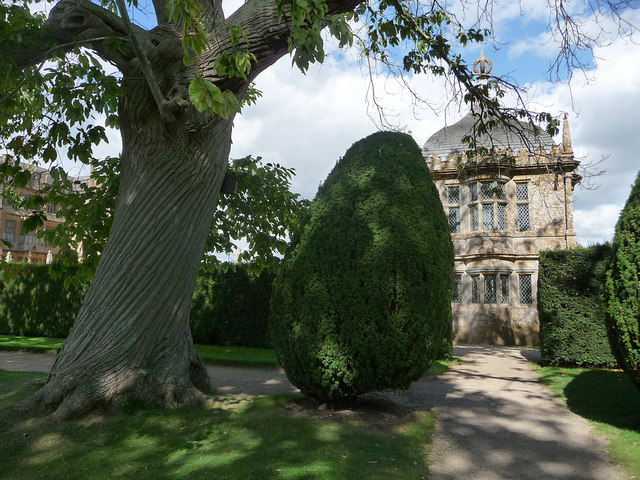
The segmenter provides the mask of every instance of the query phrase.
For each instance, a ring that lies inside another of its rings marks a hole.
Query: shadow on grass
[[[640,391],[623,371],[595,370],[588,370],[577,375],[565,386],[564,393],[567,399],[567,405],[576,414],[595,421],[612,425],[619,428],[625,428],[640,431]]]
[[[0,479],[40,478],[45,479],[113,479],[120,478],[151,479],[354,479],[402,479],[426,477],[425,449],[433,419],[427,414],[402,419],[395,425],[362,424],[347,418],[315,418],[284,408],[290,396],[253,397],[240,395],[219,397],[206,406],[166,410],[137,410],[58,423],[46,418],[31,416],[20,417],[11,408],[17,402],[34,392],[45,377],[41,374],[0,372]]]

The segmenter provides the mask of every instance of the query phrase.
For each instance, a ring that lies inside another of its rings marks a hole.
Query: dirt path
[[[437,424],[430,461],[430,478],[436,480],[470,479],[479,480],[508,479],[536,479],[614,480],[627,478],[621,469],[611,464],[605,453],[607,443],[600,437],[590,434],[591,427],[587,421],[572,413],[540,382],[527,361],[539,359],[539,351],[531,349],[466,347],[456,347],[454,354],[465,362],[455,366],[443,375],[414,383],[406,395],[407,402],[433,409],[437,415]]]
[[[496,479],[567,480],[615,480],[627,478],[622,471],[611,463],[604,452],[606,448],[605,440],[591,434],[589,422],[569,412],[538,380],[528,363],[539,355],[535,349],[472,347],[455,347],[454,354],[464,362],[439,377],[426,377],[414,383],[408,391],[398,394],[385,393],[381,395],[416,408],[433,408],[438,418],[430,461],[430,478],[434,480],[492,480]],[[281,369],[208,366],[213,387],[222,393],[273,394],[298,391],[289,382]],[[0,351],[0,369],[20,371],[36,371],[49,372],[54,356]]]

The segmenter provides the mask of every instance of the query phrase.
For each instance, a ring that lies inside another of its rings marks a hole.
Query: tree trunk
[[[191,112],[191,116],[168,125],[160,121],[151,101],[137,102],[137,111],[125,98],[121,105],[121,122],[123,149],[121,183],[113,224],[106,247],[72,331],[57,358],[45,386],[23,405],[27,408],[44,406],[55,407],[55,417],[61,419],[82,414],[97,407],[117,407],[128,399],[135,399],[151,405],[174,406],[201,401],[210,383],[203,363],[194,348],[189,325],[189,315],[196,278],[216,205],[216,200],[225,172],[230,148],[232,119],[210,118]]]

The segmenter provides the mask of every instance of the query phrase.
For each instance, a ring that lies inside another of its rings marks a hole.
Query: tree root
[[[187,405],[202,405],[208,398],[191,380],[173,381],[169,379],[160,379],[139,369],[127,375],[111,376],[108,382],[100,381],[100,375],[87,375],[81,381],[71,375],[58,375],[50,377],[46,384],[37,392],[16,406],[19,411],[27,413],[35,412],[49,414],[57,421],[61,421],[82,416],[94,410],[117,411],[131,401],[139,402],[149,407],[175,408]],[[202,376],[202,370],[194,368],[193,373],[202,386],[209,388],[209,379]]]

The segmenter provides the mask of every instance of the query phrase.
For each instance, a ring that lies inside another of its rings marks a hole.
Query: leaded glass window
[[[491,200],[493,197],[493,184],[488,182],[485,182],[481,183],[481,199],[484,200]]]
[[[457,275],[453,275],[452,280],[452,303],[462,304],[462,276],[458,274]]]
[[[480,275],[471,275],[472,283],[472,303],[479,303],[481,302],[480,291],[480,284],[481,282]]]
[[[496,293],[497,275],[493,274],[484,274],[484,303],[496,303],[497,299]]]
[[[507,226],[506,217],[506,209],[507,205],[506,204],[498,203],[497,206],[497,224],[498,230],[506,230],[506,224]]]
[[[494,226],[494,204],[482,204],[482,216],[483,230],[493,230]]]
[[[519,274],[520,304],[533,304],[532,274]]]
[[[526,231],[530,230],[529,205],[530,204],[517,204],[517,225],[518,231]]]
[[[509,275],[505,274],[500,274],[500,303],[507,304],[509,303]]]
[[[15,237],[16,225],[15,221],[11,220],[5,220],[4,223],[4,240],[5,240],[10,243],[14,243],[15,241]]]
[[[452,187],[448,187],[448,203],[451,204],[459,204],[460,202],[460,190],[459,186],[450,186]]]
[[[459,233],[460,231],[461,216],[460,213],[460,207],[451,207],[451,205],[448,209],[449,223],[450,233]]]
[[[477,231],[507,230],[507,222],[506,183],[502,181],[498,182],[474,182],[469,184],[470,192],[470,202],[469,207],[470,211],[472,231]],[[475,203],[479,201],[483,203]]]
[[[519,201],[529,201],[528,185],[527,183],[516,183],[516,200]]]

